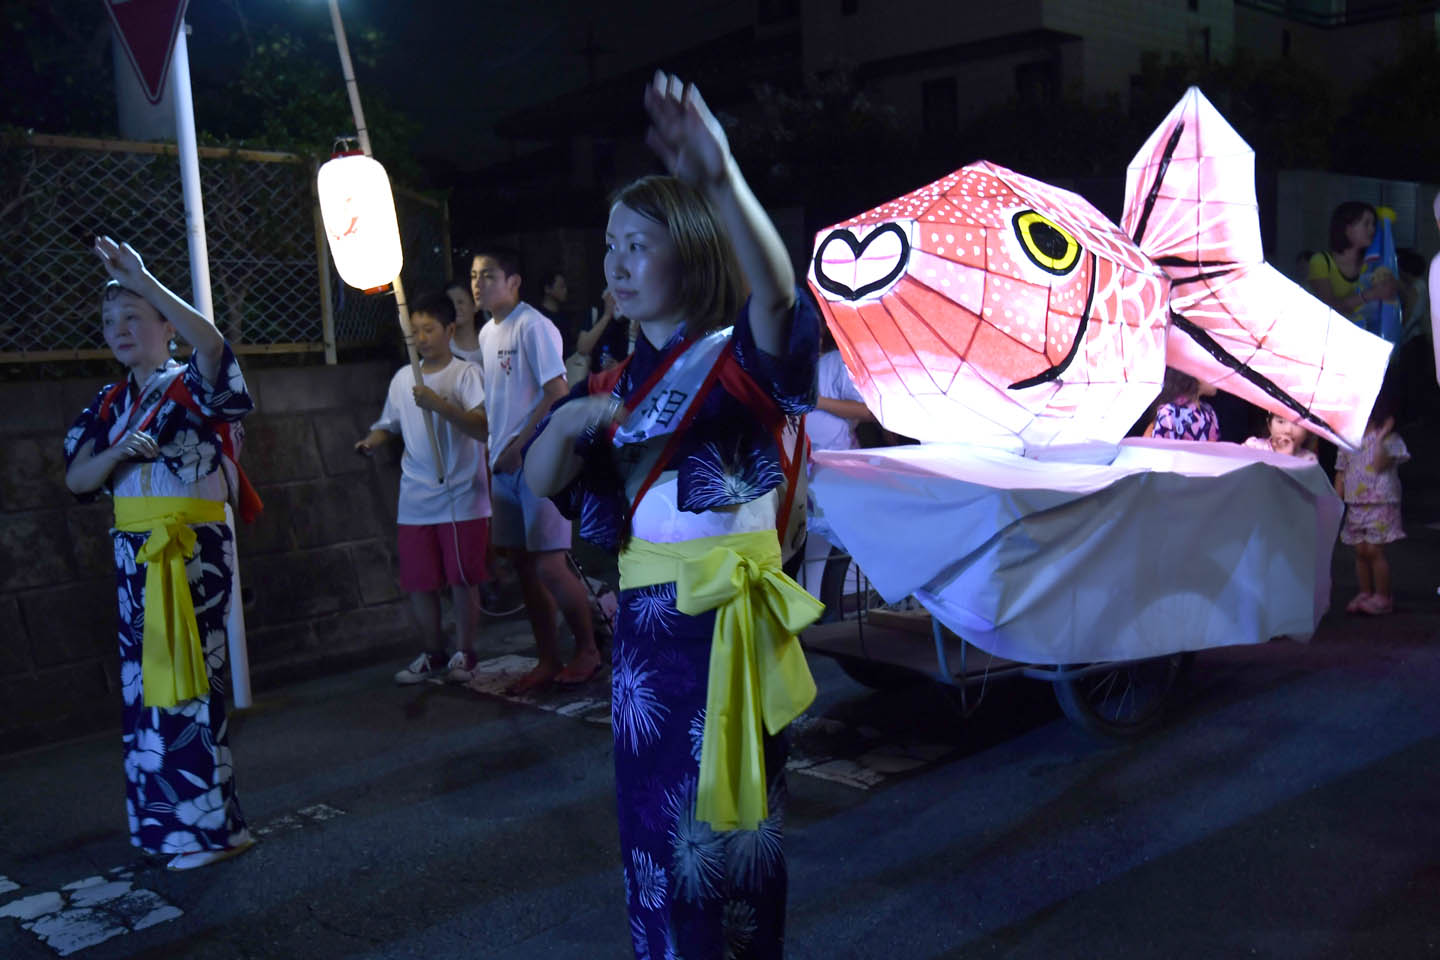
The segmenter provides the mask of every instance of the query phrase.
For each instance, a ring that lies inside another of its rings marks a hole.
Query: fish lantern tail
[[[1388,362],[1391,345],[1355,326],[1264,262],[1254,187],[1254,152],[1196,87],[1191,87],[1138,153],[1128,169],[1123,228],[1171,280],[1170,325],[1166,350],[1167,364],[1263,408],[1296,421],[1313,432],[1348,447],[1358,445]]]

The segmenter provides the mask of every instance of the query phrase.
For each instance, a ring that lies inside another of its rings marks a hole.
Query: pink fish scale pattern
[[[1121,232],[1082,198],[983,161],[834,226],[818,236],[810,277],[835,338],[865,400],[887,428],[921,440],[974,442],[1020,450],[1059,443],[1119,438],[1152,400],[1163,374],[1166,279]],[[1043,237],[1049,253],[1036,246],[1035,236]]]

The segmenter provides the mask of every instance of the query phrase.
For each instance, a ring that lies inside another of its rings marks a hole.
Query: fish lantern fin
[[[1122,228],[1171,280],[1170,328],[1166,349],[1167,364],[1231,394],[1300,423],[1309,430],[1347,447],[1358,444],[1388,361],[1389,345],[1357,328],[1263,261],[1254,184],[1254,152],[1196,87],[1191,87],[1142,147],[1128,168]]]
[[[1174,283],[1170,299],[1171,325],[1166,344],[1166,364],[1295,422],[1314,433],[1348,448],[1359,446],[1369,414],[1387,368],[1391,345],[1340,315],[1268,264],[1258,263]]]
[[[1173,275],[1219,269],[1233,264],[1260,263],[1263,259],[1254,182],[1254,152],[1196,87],[1190,87],[1128,166],[1122,227],[1144,253]]]

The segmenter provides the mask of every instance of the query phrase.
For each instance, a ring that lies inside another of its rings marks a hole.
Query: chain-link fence
[[[191,285],[184,207],[175,148],[165,145],[33,136],[0,150],[0,362],[108,356],[100,331],[98,295],[106,277],[91,249],[95,235],[106,234],[133,244],[157,278],[187,298]],[[202,148],[200,164],[206,233],[216,323],[241,352],[303,352],[323,350],[327,305],[334,318],[335,338],[342,343],[369,343],[389,332],[380,324],[394,321],[393,297],[367,297],[346,287],[335,277],[315,213],[312,162],[297,155]],[[400,190],[397,199],[405,252],[406,284],[423,289],[443,287],[448,267],[448,222],[445,203]],[[326,305],[321,270],[329,274],[330,303]]]

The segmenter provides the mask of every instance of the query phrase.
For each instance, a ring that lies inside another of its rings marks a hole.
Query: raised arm
[[[789,316],[794,303],[793,268],[781,238],[743,176],[731,152],[724,131],[694,86],[685,84],[677,77],[657,71],[653,83],[646,89],[644,103],[652,124],[646,140],[672,174],[694,186],[707,197],[729,236],[750,289],[749,318],[757,346],[774,357],[781,354],[789,334]]]
[[[604,304],[604,309],[591,328],[578,334],[576,341],[576,351],[583,355],[589,355],[595,348],[614,317],[614,301],[607,288],[602,297]]]
[[[199,371],[206,382],[214,384],[224,350],[224,339],[218,330],[204,315],[172,292],[146,270],[139,255],[128,243],[120,244],[106,235],[96,239],[94,249],[111,278],[143,298],[158,310],[163,317],[173,325],[177,334],[194,348]]]

